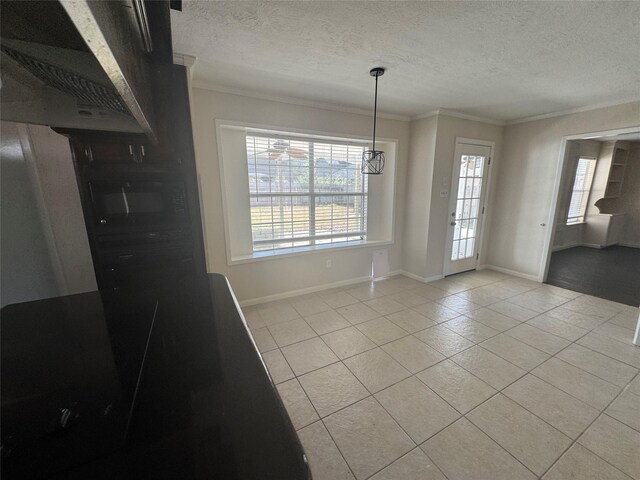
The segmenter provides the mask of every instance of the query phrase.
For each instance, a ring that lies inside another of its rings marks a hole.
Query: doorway
[[[479,140],[457,138],[455,152],[450,196],[448,224],[447,228],[448,232],[446,245],[444,271],[445,276],[476,269],[478,261],[483,220],[486,208],[485,201],[493,143]]]
[[[542,280],[546,283],[636,307],[640,304],[640,200],[640,132],[637,128],[620,131],[602,132],[565,138],[556,187],[556,196]]]

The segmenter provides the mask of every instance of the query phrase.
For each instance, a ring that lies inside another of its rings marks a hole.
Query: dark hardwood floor
[[[597,249],[585,247],[575,247],[553,253],[546,283],[560,287],[637,307],[640,303],[640,249],[617,246],[613,246],[603,249]]]

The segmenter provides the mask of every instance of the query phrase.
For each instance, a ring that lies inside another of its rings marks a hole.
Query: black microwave
[[[89,180],[89,188],[94,218],[97,227],[139,226],[168,227],[189,222],[185,186],[183,181],[159,180],[155,181],[139,180],[100,180]]]

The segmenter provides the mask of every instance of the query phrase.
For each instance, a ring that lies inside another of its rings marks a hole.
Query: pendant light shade
[[[384,74],[385,69],[381,67],[377,67],[370,70],[370,75],[375,77],[374,117],[373,128],[373,134],[372,149],[363,152],[361,173],[366,174],[381,174],[383,171],[385,163],[385,158],[384,151],[376,150],[375,146],[377,113],[377,100],[378,78]]]

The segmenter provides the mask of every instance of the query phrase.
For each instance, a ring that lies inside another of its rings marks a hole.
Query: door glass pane
[[[484,164],[484,157],[480,156],[477,156],[475,161],[474,170],[474,176],[477,177],[482,177]]]
[[[472,218],[476,218],[478,216],[479,208],[479,199],[473,199],[475,200],[471,200],[471,211],[469,216]]]
[[[477,220],[475,219],[469,219],[471,220],[467,220],[467,226],[466,237],[475,237],[476,235],[476,230]]]
[[[459,242],[460,244],[459,240],[454,240],[453,243],[451,256],[451,260],[457,260],[458,256]]]
[[[460,220],[460,238],[466,238],[472,236],[468,234],[469,228],[469,220],[465,219],[466,220]]]
[[[465,197],[465,190],[466,180],[465,178],[461,178],[459,179],[458,194],[458,198],[460,199]]]
[[[461,240],[460,243],[459,248],[458,259],[460,259],[464,258],[465,249],[466,245],[466,240]]]
[[[462,200],[457,200],[456,213],[455,211],[456,215],[455,218],[457,219],[462,218],[464,201]]]
[[[466,245],[466,249],[464,257],[468,258],[473,256],[475,238],[469,238],[467,241]]]
[[[466,176],[468,160],[468,156],[464,155],[462,155],[461,160],[459,177],[464,177]]]
[[[463,209],[462,218],[469,218],[471,214],[471,200],[464,200]]]
[[[472,191],[472,195],[470,195],[474,198],[479,198],[480,196],[481,185],[482,179],[478,178],[473,180]]]

